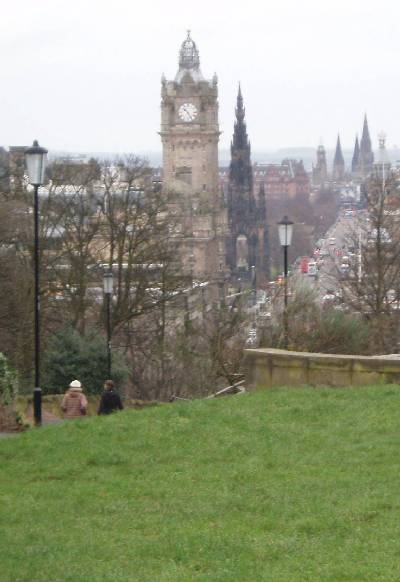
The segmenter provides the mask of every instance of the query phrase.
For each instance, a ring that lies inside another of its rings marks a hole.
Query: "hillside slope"
[[[128,411],[106,418],[92,418],[37,430],[0,442],[1,581],[138,581],[142,582],[219,581],[289,581],[398,580],[400,519],[399,475],[400,449],[400,389],[396,385],[355,389],[279,389],[221,399],[166,405],[141,411]]]

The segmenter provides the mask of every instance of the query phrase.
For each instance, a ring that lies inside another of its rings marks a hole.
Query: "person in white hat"
[[[82,391],[81,381],[74,380],[70,383],[69,388],[64,396],[61,404],[61,408],[63,412],[66,419],[70,419],[79,418],[86,415],[88,403],[86,398]]]

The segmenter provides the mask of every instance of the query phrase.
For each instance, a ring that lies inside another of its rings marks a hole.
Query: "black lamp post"
[[[47,150],[39,146],[38,142],[35,140],[32,146],[25,151],[25,159],[29,182],[34,188],[34,312],[35,316],[34,335],[35,369],[35,385],[33,395],[33,400],[34,422],[36,426],[40,426],[42,421],[42,415],[40,377],[40,274],[39,233],[39,196],[38,194],[39,186],[44,183],[47,160]]]
[[[103,275],[103,285],[106,302],[107,342],[107,366],[108,378],[111,379],[112,366],[111,347],[111,300],[113,292],[113,272],[108,272]]]
[[[293,231],[293,222],[289,220],[286,214],[278,224],[278,226],[280,243],[283,248],[284,254],[284,310],[283,315],[284,337],[284,346],[286,350],[288,347],[288,315],[287,311],[288,303],[288,288],[287,284],[288,276],[288,248],[291,244]]]

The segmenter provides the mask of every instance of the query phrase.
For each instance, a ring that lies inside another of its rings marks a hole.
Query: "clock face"
[[[197,109],[195,105],[191,103],[185,103],[180,106],[178,113],[181,120],[185,122],[190,122],[194,120],[197,116]]]

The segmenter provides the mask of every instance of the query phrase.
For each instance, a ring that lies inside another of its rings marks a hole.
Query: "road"
[[[318,276],[314,277],[307,274],[301,274],[300,265],[294,270],[289,282],[289,291],[299,284],[313,288],[321,305],[332,300],[331,304],[340,305],[340,266],[342,262],[342,257],[348,253],[347,245],[350,233],[355,230],[357,219],[356,214],[346,218],[343,211],[336,221],[325,234],[324,238],[319,241],[317,247],[320,251],[309,261],[316,260],[319,264]],[[258,345],[258,330],[260,317],[256,315],[259,310],[253,306],[248,312],[254,314],[248,332],[247,347],[253,347]],[[283,287],[278,286],[275,291],[274,304],[269,303],[263,307],[263,312],[268,312],[269,318],[274,311],[281,312],[283,300]],[[327,300],[330,291],[332,299]]]
[[[345,217],[342,212],[337,221],[327,232],[324,238],[319,241],[317,247],[320,251],[315,255],[315,259],[319,264],[318,277],[313,277],[302,273],[301,280],[315,289],[321,303],[324,303],[324,298],[329,292],[338,293],[340,289],[340,266],[342,262],[342,257],[348,255],[347,245],[349,240],[350,233],[355,231],[357,218],[355,214],[351,217]]]

